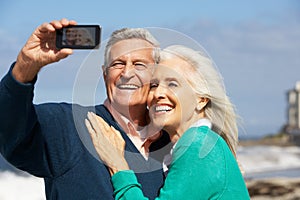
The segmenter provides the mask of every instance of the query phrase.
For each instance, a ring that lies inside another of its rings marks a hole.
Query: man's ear
[[[196,110],[200,112],[208,103],[208,102],[211,100],[205,97],[199,97],[197,104]]]
[[[102,71],[104,80],[106,80],[107,73],[107,69],[103,64],[102,67]]]

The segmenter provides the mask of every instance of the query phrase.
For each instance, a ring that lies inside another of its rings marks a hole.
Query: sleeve
[[[141,186],[138,182],[136,177],[133,171],[131,170],[126,170],[124,171],[120,171],[115,174],[112,176],[112,180],[115,190],[114,189],[115,199],[119,200],[120,199],[128,199],[132,200],[134,199],[141,200],[145,200],[149,198],[144,197],[141,187]]]
[[[50,174],[47,161],[43,152],[38,150],[39,149],[43,148],[43,136],[39,133],[40,129],[34,106],[32,102],[33,98],[34,82],[26,84],[23,84],[16,81],[12,75],[13,64],[8,73],[3,78],[0,83],[0,152],[8,161],[16,167],[38,176],[49,176]],[[35,162],[30,162],[30,160],[35,160]]]
[[[194,199],[199,199],[200,194],[203,190],[199,191],[199,186],[201,183],[199,176],[199,169],[195,169],[193,164],[189,164],[193,162],[193,160],[187,160],[192,158],[189,157],[190,151],[185,151],[185,155],[172,164],[163,188],[160,189],[160,192],[156,200],[166,200],[173,199],[171,200]],[[112,181],[115,191],[115,199],[122,200],[128,199],[131,200],[140,200],[147,199],[142,192],[141,185],[138,183],[133,171],[120,171],[112,176]],[[203,199],[207,199],[203,193]],[[185,149],[188,149],[188,147],[181,147]]]

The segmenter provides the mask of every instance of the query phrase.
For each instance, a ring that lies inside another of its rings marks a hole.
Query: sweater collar
[[[207,118],[202,118],[200,119],[190,126],[190,128],[193,127],[207,126],[208,127],[211,129],[212,125],[211,121]]]

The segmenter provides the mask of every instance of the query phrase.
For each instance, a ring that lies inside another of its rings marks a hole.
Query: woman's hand
[[[92,141],[99,156],[104,163],[109,167],[111,175],[112,175],[121,170],[129,170],[128,165],[124,157],[125,142],[122,137],[119,131],[117,131],[114,127],[110,126],[100,117],[93,113],[89,112],[87,116],[89,118],[85,120],[86,126],[90,134]]]

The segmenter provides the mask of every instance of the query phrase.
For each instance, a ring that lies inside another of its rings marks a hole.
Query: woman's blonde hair
[[[222,77],[219,73],[214,64],[212,60],[208,57],[204,51],[200,52],[180,45],[174,45],[168,47],[161,52],[161,61],[167,59],[171,56],[174,55],[184,60],[190,64],[193,70],[183,70],[183,75],[184,75],[194,91],[201,97],[208,98],[209,102],[206,106],[204,110],[206,116],[212,123],[212,129],[220,135],[227,143],[234,155],[236,155],[236,148],[238,140],[237,113],[236,114],[234,105],[231,102],[229,98],[226,93]]]

